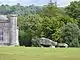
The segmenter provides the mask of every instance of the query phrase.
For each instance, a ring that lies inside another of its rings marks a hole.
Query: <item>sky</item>
[[[46,4],[49,3],[50,0],[0,0],[0,4],[5,4],[14,5],[18,3],[21,3],[21,5],[31,5],[32,4],[40,6],[39,5],[41,6]],[[77,0],[52,0],[54,1],[52,2],[57,1],[57,5],[62,7],[66,6],[70,4],[70,2],[75,1],[79,1]]]

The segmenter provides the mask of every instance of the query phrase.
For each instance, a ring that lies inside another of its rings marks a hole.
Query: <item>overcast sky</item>
[[[0,4],[5,4],[14,5],[18,3],[21,3],[21,5],[32,5],[30,4],[39,5],[44,5],[48,3],[49,3],[50,0],[0,0]],[[58,6],[65,6],[69,5],[71,1],[79,1],[77,0],[52,0],[54,1],[52,2],[57,1]]]

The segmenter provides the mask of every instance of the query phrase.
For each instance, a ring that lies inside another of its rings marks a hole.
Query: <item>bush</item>
[[[61,35],[60,38],[60,42],[65,43],[66,43],[71,47],[79,47],[79,39],[78,39],[80,35],[80,30],[76,24],[68,23],[67,22],[67,26],[66,24],[62,29]]]
[[[35,47],[40,47],[39,38],[35,39],[32,39],[32,46]]]

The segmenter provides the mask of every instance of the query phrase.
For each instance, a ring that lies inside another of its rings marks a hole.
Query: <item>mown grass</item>
[[[49,48],[32,48],[26,47],[28,48],[22,47],[0,47],[0,60],[80,60],[80,48],[55,48],[57,49]]]

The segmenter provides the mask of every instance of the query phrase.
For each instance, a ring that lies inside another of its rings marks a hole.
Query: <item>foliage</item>
[[[35,38],[37,39],[32,39],[32,47],[40,47],[40,45],[39,38]]]
[[[67,25],[65,25],[62,29],[60,40],[61,43],[66,43],[71,47],[79,47],[79,40],[78,39],[80,35],[80,30],[76,24],[67,23]]]
[[[44,35],[41,35],[47,38],[52,39],[52,34],[53,34],[64,24],[59,21],[54,17],[50,19],[51,18],[45,17],[44,19],[43,17],[42,30],[42,34]]]
[[[31,38],[32,40],[31,33],[28,31],[26,32],[22,30],[20,30],[19,34],[19,38],[20,46],[32,46],[32,45]]]
[[[66,14],[67,14],[71,17],[77,19],[79,28],[80,28],[80,1],[73,1],[75,2],[71,2],[70,5],[65,8],[65,10]]]
[[[64,14],[64,12],[61,12],[63,11],[54,5],[53,5],[47,4],[49,5],[43,6],[43,10],[42,11],[40,14],[40,15],[43,19],[42,28],[42,36],[53,40],[57,40],[55,41],[59,40],[61,31],[61,28],[68,23],[73,23],[77,24],[77,23],[76,19],[71,18],[67,15]]]
[[[62,10],[53,4],[47,4],[49,5],[44,5],[42,8],[41,12],[39,13],[41,17],[45,17],[44,16],[51,18],[49,17],[55,17],[61,15],[62,12],[64,14]]]
[[[31,41],[33,37],[34,38],[37,39],[35,38],[40,37],[41,31],[41,26],[42,18],[40,18],[40,16],[38,14],[32,15],[33,14],[26,16],[21,17],[23,16],[19,16],[18,19],[19,23],[18,21],[19,27],[20,30],[25,32],[26,33],[25,37],[22,39],[26,39]],[[20,38],[21,37],[23,37],[24,35],[21,34]],[[22,40],[21,38],[20,40]]]
[[[17,15],[22,16],[22,15],[25,16],[23,15],[35,14],[41,11],[43,9],[39,6],[32,5],[28,6],[21,6],[20,3],[17,3],[17,5],[10,6],[8,5],[1,5],[0,8],[0,14],[5,14],[3,15],[10,14],[19,14]]]
[[[69,6],[65,8],[66,14],[70,15],[69,16],[77,19],[80,15],[79,11],[80,13],[80,1],[73,1],[75,2],[71,2]]]

